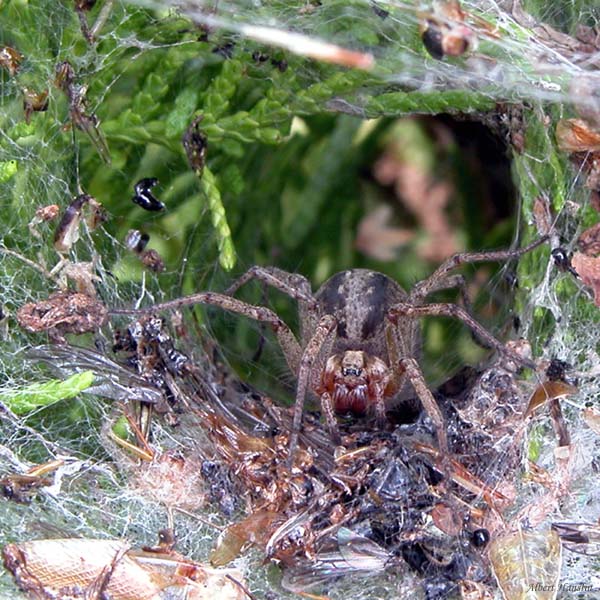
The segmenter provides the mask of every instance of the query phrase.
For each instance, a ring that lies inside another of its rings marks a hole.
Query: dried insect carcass
[[[241,574],[235,569],[219,570],[191,561],[176,553],[170,552],[163,553],[132,550],[126,543],[116,540],[72,539],[47,539],[6,545],[2,552],[5,566],[13,575],[20,588],[41,600],[64,598],[80,599],[107,598],[114,600],[210,600],[217,598],[224,600],[242,600],[247,597]]]
[[[0,49],[0,67],[6,68],[8,71],[10,76],[14,76],[17,72],[21,63],[24,58],[22,54],[12,47],[6,46],[2,46]]]
[[[27,303],[18,310],[17,317],[18,324],[31,333],[48,332],[49,336],[58,342],[65,342],[64,335],[69,333],[78,334],[96,331],[106,323],[108,314],[106,306],[100,301],[86,294],[67,291],[61,291],[51,294],[47,299],[37,302]]]
[[[491,35],[493,26],[463,10],[458,0],[436,0],[433,4],[433,11],[420,13],[421,20],[420,27],[421,38],[426,49],[433,58],[440,60],[445,56],[460,56],[475,48],[477,44],[477,32],[481,31]]]
[[[63,460],[57,459],[40,465],[36,465],[23,474],[12,474],[0,479],[0,492],[6,499],[21,503],[29,503],[32,497],[39,488],[51,485],[52,480],[44,475],[56,470],[64,464]]]
[[[74,69],[69,61],[63,61],[56,66],[55,73],[55,85],[65,93],[69,104],[69,113],[71,121],[73,127],[85,132],[95,147],[100,157],[105,163],[110,164],[110,153],[105,139],[99,127],[99,121],[96,115],[87,111],[87,101],[86,97],[88,89],[87,85],[77,83]]]
[[[189,165],[198,177],[202,177],[204,167],[206,163],[207,145],[207,136],[200,130],[199,126],[203,118],[201,114],[195,118],[186,130],[183,136],[182,143],[187,156]]]
[[[142,263],[152,271],[158,273],[164,271],[165,267],[163,259],[157,251],[153,249],[145,249],[149,241],[149,235],[138,230],[129,230],[129,231],[125,239],[125,245],[135,254],[139,257]]]
[[[84,208],[88,209],[87,223],[91,230],[95,229],[101,223],[106,220],[106,213],[100,202],[88,194],[78,194],[66,208],[56,229],[54,237],[54,245],[56,250],[60,253],[68,253],[79,238],[80,230],[79,230]]]
[[[37,226],[42,223],[48,222],[56,218],[60,210],[58,205],[54,204],[41,207],[37,209],[34,216],[28,225],[30,233],[35,237],[41,239],[41,236],[37,229]]]
[[[39,92],[27,87],[22,88],[23,98],[23,106],[26,124],[29,124],[33,112],[43,112],[47,111],[49,104],[48,95],[49,93],[47,89]]]

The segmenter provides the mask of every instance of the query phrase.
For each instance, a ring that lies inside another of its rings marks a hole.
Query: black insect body
[[[422,32],[421,38],[424,45],[429,54],[435,59],[440,60],[444,57],[444,52],[442,44],[442,31],[436,26],[431,26],[429,21],[427,28]]]
[[[471,535],[471,542],[474,546],[478,548],[482,548],[486,546],[490,539],[490,535],[487,529],[480,528],[473,531]]]
[[[551,251],[551,255],[557,268],[564,272],[568,272],[575,276],[575,277],[579,278],[578,274],[571,264],[571,259],[567,251],[562,247],[556,247]]]
[[[135,194],[132,198],[133,202],[137,204],[147,211],[156,212],[163,210],[166,206],[152,194],[151,189],[158,184],[158,179],[154,178],[143,178],[136,183],[134,187]]]
[[[125,241],[125,245],[136,254],[141,254],[145,249],[150,239],[148,233],[143,233],[138,230],[130,230],[127,235]]]

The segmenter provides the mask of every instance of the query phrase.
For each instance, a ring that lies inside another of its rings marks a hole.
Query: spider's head
[[[387,377],[389,370],[387,366],[381,359],[374,357],[363,351],[349,350],[329,357],[321,378],[321,384],[316,391],[320,394],[327,392],[331,396],[337,413],[347,413],[364,414],[374,401],[376,385],[385,387],[384,381]]]
[[[340,355],[334,355],[331,360],[340,357],[338,370],[339,370],[346,383],[351,387],[356,387],[357,385],[366,383],[365,380],[366,356],[365,352],[359,351],[347,351]]]

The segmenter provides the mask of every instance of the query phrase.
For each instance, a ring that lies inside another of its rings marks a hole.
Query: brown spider
[[[338,444],[341,440],[335,413],[352,412],[360,414],[374,410],[378,426],[383,426],[386,419],[386,407],[390,401],[409,400],[411,393],[409,382],[435,426],[440,450],[448,452],[445,423],[440,409],[427,385],[417,360],[420,348],[420,332],[416,318],[424,316],[450,316],[462,320],[481,341],[523,366],[535,368],[534,362],[513,352],[491,334],[470,315],[464,276],[449,273],[461,264],[515,259],[544,243],[545,237],[521,249],[473,253],[460,253],[449,258],[427,278],[416,284],[410,293],[406,293],[397,283],[384,274],[364,269],[347,270],[335,274],[313,294],[307,278],[272,267],[252,267],[229,287],[225,293],[203,292],[141,309],[115,309],[112,314],[132,314],[165,310],[196,304],[212,305],[272,325],[290,369],[297,379],[293,427],[290,437],[290,462],[297,445],[306,394],[312,390],[320,399],[323,413],[332,438]],[[231,296],[250,279],[256,279],[281,291],[298,302],[301,326],[300,342],[280,317],[268,308],[249,304]],[[431,292],[458,287],[466,307],[450,303],[423,303]]]

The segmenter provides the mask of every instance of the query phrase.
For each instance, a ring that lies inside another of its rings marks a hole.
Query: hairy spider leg
[[[250,280],[255,279],[278,290],[301,303],[303,303],[310,309],[316,309],[317,305],[317,301],[312,292],[311,287],[307,279],[301,275],[288,272],[275,267],[270,267],[252,266],[248,270],[229,286],[225,292],[228,295],[232,295]]]
[[[408,303],[399,303],[390,308],[389,314],[393,321],[397,321],[401,317],[417,318],[427,316],[444,316],[456,318],[460,320],[468,326],[474,333],[478,337],[491,347],[518,364],[532,369],[536,369],[536,363],[530,359],[521,356],[509,348],[490,333],[478,322],[462,307],[458,305],[449,303],[436,303],[416,305]]]
[[[144,314],[179,308],[198,304],[215,306],[227,311],[242,315],[257,321],[271,325],[276,335],[289,367],[293,373],[298,373],[303,352],[296,338],[286,323],[271,310],[265,307],[257,306],[247,303],[223,294],[212,292],[202,292],[178,299],[157,304],[147,308],[131,309],[117,309],[110,311],[110,314]]]
[[[444,455],[449,456],[449,451],[446,429],[446,423],[440,408],[426,382],[422,371],[418,363],[414,358],[408,357],[401,357],[396,364],[400,373],[404,373],[412,385],[426,412],[433,422],[435,427],[439,450]]]
[[[453,286],[447,286],[443,283],[449,273],[456,268],[463,264],[486,262],[501,261],[518,258],[539,246],[549,239],[546,235],[522,248],[514,250],[508,250],[477,252],[470,252],[458,253],[445,260],[430,276],[415,285],[409,294],[409,303],[419,305],[431,292],[441,289],[446,289]]]
[[[438,404],[428,386],[417,360],[412,357],[402,356],[398,345],[397,334],[399,330],[396,326],[399,314],[394,312],[392,307],[387,315],[388,322],[386,326],[386,342],[391,372],[391,384],[399,391],[404,384],[404,378],[408,379],[427,414],[431,419],[435,426],[439,449],[442,454],[448,455],[448,446],[445,420]]]
[[[310,386],[315,361],[320,358],[323,363],[326,362],[321,355],[322,348],[331,339],[336,327],[335,318],[326,314],[317,324],[311,339],[308,341],[298,368],[293,371],[297,378],[297,386],[292,429],[289,446],[290,466],[297,446],[305,400],[307,391]],[[272,287],[298,301],[300,312],[317,312],[318,303],[312,292],[310,284],[304,276],[273,267],[252,266],[231,285],[227,288],[226,293],[232,295],[244,285],[250,281],[255,280]],[[332,398],[326,391],[320,398],[322,410],[332,441],[337,444],[342,443]],[[316,370],[319,374],[325,365],[321,364]],[[282,351],[286,354],[286,350],[282,345]]]
[[[335,333],[337,325],[336,319],[331,315],[324,315],[319,321],[314,333],[305,348],[301,359],[299,368],[297,372],[297,383],[292,430],[290,437],[289,448],[289,455],[288,459],[290,468],[293,463],[293,459],[298,442],[298,438],[301,427],[304,403],[314,365],[317,360],[321,357],[323,347],[325,347]],[[338,441],[340,436],[338,430],[337,435]],[[326,414],[326,419],[330,418]],[[337,431],[337,421],[335,427]]]
[[[309,282],[304,276],[286,271],[272,266],[265,267],[254,265],[238,278],[226,289],[225,294],[233,296],[239,289],[251,280],[256,280],[264,286],[270,286],[285,294],[298,302],[300,314],[309,313],[316,315],[318,303],[314,296]],[[253,360],[257,360],[261,353],[264,340],[261,332],[261,339]],[[297,370],[292,372],[297,376]],[[316,316],[313,320],[316,324]]]

